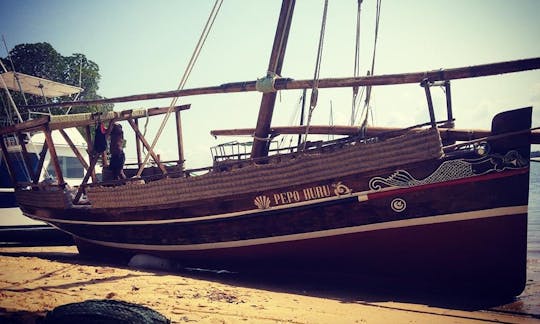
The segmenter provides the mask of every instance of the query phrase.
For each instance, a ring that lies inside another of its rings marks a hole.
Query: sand
[[[92,299],[112,299],[135,303],[152,308],[170,319],[172,323],[479,323],[494,322],[517,323],[540,321],[540,307],[537,281],[531,279],[522,297],[505,304],[476,301],[463,302],[458,306],[449,307],[443,303],[426,300],[413,300],[388,291],[381,295],[373,295],[373,290],[367,293],[358,288],[348,289],[346,285],[328,287],[282,280],[261,280],[254,278],[242,278],[232,274],[220,274],[186,270],[170,272],[132,269],[126,266],[98,263],[80,258],[75,247],[25,247],[21,248],[0,248],[0,322],[31,323],[57,306]]]

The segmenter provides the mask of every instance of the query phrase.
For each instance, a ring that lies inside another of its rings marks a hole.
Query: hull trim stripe
[[[471,220],[505,216],[522,215],[526,215],[528,207],[526,204],[522,206],[504,207],[492,209],[425,217],[413,219],[395,221],[328,230],[279,236],[236,241],[183,245],[152,245],[110,242],[95,240],[77,236],[82,240],[95,244],[114,248],[140,250],[155,251],[194,251],[242,247],[286,242],[320,238],[381,230],[415,226]]]
[[[265,209],[256,209],[220,214],[194,217],[157,220],[110,221],[73,220],[43,217],[27,213],[22,213],[26,216],[40,221],[61,223],[68,224],[79,224],[101,226],[124,225],[153,225],[204,221],[218,219],[254,214],[312,205],[345,199],[356,198],[359,203],[371,200],[413,191],[426,190],[441,186],[457,185],[469,182],[474,182],[490,180],[496,178],[505,177],[524,172],[523,170],[515,170],[511,172],[498,173],[466,178],[445,182],[435,183],[409,187],[390,187],[377,190],[371,190],[336,196],[289,204],[281,206],[276,206]]]

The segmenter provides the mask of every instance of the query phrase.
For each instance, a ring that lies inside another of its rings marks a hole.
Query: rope
[[[306,131],[304,137],[304,150],[306,147],[307,141],[307,137],[309,133],[310,124],[313,112],[317,104],[318,96],[318,88],[320,73],[320,64],[321,66],[323,48],[325,31],[327,16],[328,4],[328,0],[325,1],[321,26],[318,50],[314,73],[312,91],[311,93],[310,104],[306,126]]]
[[[375,33],[373,51],[372,55],[371,75],[374,75],[374,70],[376,54],[378,38],[379,25],[380,19],[381,4],[382,0],[377,0],[376,12]],[[367,125],[368,116],[369,116],[370,107],[369,105],[370,103],[372,87],[368,85],[366,92],[366,96],[364,105],[364,109],[366,109],[366,113],[362,125]]]
[[[23,122],[23,120],[14,101],[4,80],[3,77],[0,77],[1,83],[2,81],[2,86],[6,92],[6,93],[11,104],[20,122]],[[0,64],[5,74],[6,73],[8,72],[5,66],[1,60],[0,59]]]
[[[356,27],[355,48],[355,53],[354,68],[353,73],[354,77],[359,77],[359,70],[360,48],[360,26],[361,8],[362,0],[358,0],[357,13]],[[353,89],[352,103],[351,118],[351,126],[353,126],[357,115],[356,111],[357,103],[357,99],[359,87],[355,86]],[[363,95],[363,90],[362,93]]]
[[[3,87],[10,102],[18,118],[21,123],[23,122],[22,116],[21,116],[16,104],[15,103],[3,78],[0,75],[0,79],[2,83],[2,87]],[[22,156],[22,152],[19,151],[17,156],[16,157],[21,157],[21,163],[22,161],[24,175],[26,179],[31,179],[30,175],[29,168],[26,164],[26,162]],[[0,59],[0,64],[5,74],[6,73],[7,73],[6,67],[5,66],[1,60]],[[4,140],[3,135],[0,139],[0,140]],[[10,120],[10,123],[13,124],[13,120]],[[32,144],[30,136],[28,135],[29,139]],[[26,145],[23,143],[18,143],[21,145]],[[5,159],[6,159],[10,158],[6,156]],[[19,141],[19,139],[17,136],[17,141]]]
[[[20,93],[23,98],[25,105],[28,105],[27,99],[25,94],[22,88],[20,81],[16,72],[14,64],[11,56],[8,49],[4,35],[2,35],[2,40],[7,54],[7,58],[9,59],[12,69],[12,70],[14,73],[14,77],[17,83]],[[7,72],[4,66],[3,68],[5,72]]]
[[[193,53],[186,69],[177,89],[178,90],[183,89],[199,56],[201,50],[204,44],[213,25],[219,11],[221,7],[223,0],[216,0],[216,1]],[[161,135],[166,123],[168,120],[179,98],[180,97],[175,97],[172,101],[166,114],[165,115],[151,146],[151,150],[153,151],[158,140]],[[148,161],[150,156],[150,152],[147,152],[144,161],[141,165],[136,175],[138,177],[140,177],[143,171],[145,165]]]

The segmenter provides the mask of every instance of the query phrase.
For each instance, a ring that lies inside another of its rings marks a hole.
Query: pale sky
[[[3,0],[0,14],[0,32],[6,39],[9,49],[20,43],[49,42],[62,56],[81,53],[99,65],[101,77],[99,95],[111,97],[176,89],[214,2],[210,0],[146,1],[95,0],[91,1],[55,0],[42,1]],[[540,0],[505,1],[501,0],[422,0],[414,1],[382,0],[375,74],[416,72],[489,63],[540,56]],[[225,0],[214,26],[186,87],[213,86],[228,82],[249,81],[265,75],[280,7],[279,0]],[[536,71],[473,79],[451,81],[456,127],[489,129],[491,118],[499,111],[534,105],[533,126],[540,126],[540,71]],[[183,113],[184,144],[188,167],[204,166],[210,163],[210,146],[236,139],[225,137],[215,139],[208,134],[213,129],[254,127],[261,97],[259,93],[180,98],[180,103],[192,103],[192,109]],[[282,75],[294,79],[308,79],[313,77],[323,5],[323,0],[297,0]],[[320,78],[353,76],[354,38],[357,0],[330,0]],[[375,87],[371,105],[374,112],[374,124],[380,126],[409,126],[427,121],[429,117],[423,89],[416,85]],[[351,89],[321,90],[312,124],[328,124],[332,104],[334,124],[348,124],[351,110]],[[371,64],[375,19],[375,0],[363,0],[362,13],[361,72],[365,73]],[[274,115],[272,126],[289,126],[296,111],[300,91],[281,91]],[[171,122],[157,147],[163,159],[175,159],[174,127]],[[171,99],[115,105],[115,110],[169,106]],[[444,99],[441,91],[432,88],[438,119],[444,119]],[[157,128],[159,120],[149,126],[148,135]],[[6,52],[2,45],[0,56],[5,57]]]

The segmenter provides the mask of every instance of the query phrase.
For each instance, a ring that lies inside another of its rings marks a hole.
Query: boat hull
[[[525,288],[528,191],[506,189],[528,187],[528,167],[449,181],[429,183],[412,187],[392,187],[387,189],[312,200],[275,209],[257,210],[198,217],[180,217],[179,208],[111,213],[109,209],[90,213],[85,209],[63,211],[25,210],[26,214],[49,222],[74,236],[82,253],[105,256],[148,254],[177,259],[186,266],[205,267],[233,270],[265,271],[269,269],[282,269],[294,271],[340,273],[361,277],[375,275],[379,277],[411,283],[422,283],[432,287],[517,295]]]
[[[239,270],[291,269],[295,271],[340,273],[357,276],[389,277],[398,282],[421,283],[433,287],[472,292],[486,292],[492,295],[517,295],[525,288],[526,275],[527,209],[528,204],[531,107],[498,114],[492,122],[492,138],[442,154],[439,132],[435,129],[372,142],[355,142],[326,151],[317,151],[261,165],[252,165],[197,177],[163,178],[153,181],[90,187],[87,192],[91,205],[72,205],[69,194],[62,190],[51,191],[17,190],[17,198],[25,215],[47,222],[74,236],[80,252],[100,256],[146,254],[179,259],[185,266],[201,266]]]

